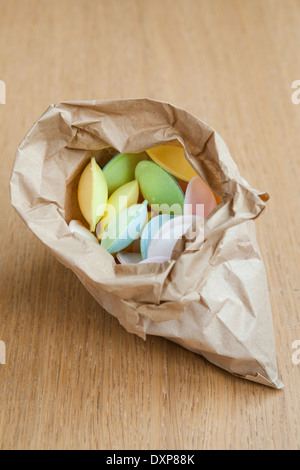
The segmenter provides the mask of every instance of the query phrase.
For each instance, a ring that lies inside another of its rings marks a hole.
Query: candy
[[[147,223],[143,230],[141,234],[140,241],[140,246],[141,254],[143,259],[147,258],[148,247],[151,240],[155,234],[161,227],[168,220],[174,216],[172,216],[168,214],[162,214],[154,217]]]
[[[181,215],[183,210],[184,198],[184,194],[177,182],[171,175],[157,164],[150,161],[143,161],[138,163],[135,170],[135,177],[139,183],[141,192],[144,198],[148,200],[151,205],[154,205],[153,209],[159,212],[166,213],[173,213],[176,215]]]
[[[108,195],[108,191],[107,184],[102,171],[98,164],[96,162],[95,158],[92,158],[91,162],[86,166],[80,178],[78,186],[78,201],[80,209],[84,217],[90,225],[91,232],[95,232],[95,227],[105,211]]]
[[[113,219],[117,214],[125,209],[130,206],[137,203],[139,196],[139,186],[137,181],[133,180],[117,189],[109,198],[107,202],[107,205],[104,216],[97,225],[96,232],[98,238],[101,239],[103,233],[107,226]]]
[[[156,162],[149,160],[147,152],[132,154],[117,154],[101,171],[94,157],[84,170],[80,178],[78,188],[78,202],[83,215],[89,223],[91,232],[95,231],[103,247],[110,253],[115,255],[121,264],[137,263],[151,259],[149,262],[161,262],[170,259],[177,240],[181,238],[195,221],[203,221],[203,216],[207,217],[217,205],[216,197],[211,189],[197,174],[185,158],[183,148],[172,145],[165,145],[147,151]],[[70,230],[81,234],[94,241],[95,237],[79,221],[71,221]],[[151,212],[146,211],[148,203],[151,207]],[[163,261],[153,261],[159,258]]]
[[[148,155],[152,158],[152,160],[158,164],[167,171],[175,177],[187,182],[191,180],[194,176],[198,176],[196,172],[190,164],[185,157],[184,148],[173,145],[161,145],[147,150]]]
[[[130,253],[122,251],[116,254],[116,257],[121,264],[136,264],[140,262],[141,262],[142,259],[140,254],[138,253]]]
[[[175,245],[178,239],[182,237],[193,223],[202,219],[192,215],[185,215],[183,216],[178,216],[171,219],[164,223],[158,232],[156,232],[154,236],[151,240],[148,249],[148,258],[153,258],[162,256],[170,259]]]
[[[98,244],[99,243],[97,238],[79,221],[77,220],[71,220],[69,224],[69,226],[71,233],[76,233]]]
[[[169,261],[169,258],[161,256],[161,257],[148,258],[141,261],[140,262],[139,264],[152,263],[162,263],[166,261]]]
[[[207,217],[214,209],[217,205],[217,202],[213,193],[209,186],[198,176],[193,178],[192,178],[188,185],[185,196],[184,209],[184,214],[187,215],[193,214],[194,215],[201,215],[201,209],[199,206],[197,209],[197,205],[204,204],[204,217]]]
[[[121,186],[135,179],[135,170],[136,166],[139,162],[148,158],[147,152],[142,152],[137,154],[131,153],[119,153],[108,162],[103,169],[104,176],[107,182],[109,196],[117,189]]]
[[[135,204],[124,210],[117,215],[107,226],[103,234],[101,242],[101,246],[105,248],[108,252],[112,254],[122,250],[132,243],[133,240],[137,239],[144,226],[147,216],[147,207],[148,201],[146,200],[141,204]]]

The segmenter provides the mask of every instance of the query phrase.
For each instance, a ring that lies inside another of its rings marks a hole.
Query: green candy
[[[139,183],[141,192],[143,196],[149,203],[154,211],[161,213],[167,214],[182,215],[183,213],[184,199],[184,193],[175,179],[170,174],[155,163],[150,161],[142,161],[135,167],[135,178]]]
[[[108,162],[102,170],[107,183],[109,196],[117,189],[121,186],[135,179],[135,169],[137,164],[143,160],[149,158],[147,152],[136,153],[119,153]]]

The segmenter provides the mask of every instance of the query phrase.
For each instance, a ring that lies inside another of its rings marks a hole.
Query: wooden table
[[[6,365],[0,365],[0,449],[186,449],[297,449],[300,441],[300,366],[293,342],[300,339],[299,282],[299,202],[300,94],[291,84],[300,78],[300,0],[0,0],[0,79],[6,83],[6,105],[0,105],[1,155],[0,189],[1,227],[0,339],[6,343]],[[268,276],[280,376],[286,387],[279,391],[234,377],[198,356],[162,338],[148,337],[146,342],[127,332],[93,300],[71,271],[62,266],[34,236],[10,206],[9,181],[17,146],[35,121],[49,105],[63,100],[128,98],[148,97],[170,102],[189,111],[215,128],[227,143],[241,173],[252,186],[268,192],[271,196],[266,213],[256,221],[257,234]]]

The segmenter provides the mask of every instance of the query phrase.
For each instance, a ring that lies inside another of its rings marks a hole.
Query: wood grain
[[[300,337],[299,284],[299,188],[300,106],[292,103],[292,82],[300,78],[300,1],[294,0],[0,0],[0,79],[6,82],[8,103],[0,106],[0,130],[1,170],[0,174],[1,232],[0,339],[6,343],[6,365],[0,365],[0,449],[298,449],[300,440],[300,366],[292,363],[292,342]],[[216,129],[226,141],[241,173],[254,186],[272,195],[265,215],[257,220],[257,233],[268,276],[280,376],[285,385],[284,390],[278,391],[233,377],[200,357],[164,339],[150,336],[146,342],[128,333],[94,301],[74,275],[56,261],[17,216],[9,202],[9,179],[17,146],[34,122],[50,104],[69,99],[108,99],[146,96],[170,102],[191,112]]]

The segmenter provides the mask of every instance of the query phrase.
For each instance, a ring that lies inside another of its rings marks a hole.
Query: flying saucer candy
[[[90,231],[78,221],[71,221],[70,230],[98,243],[98,241],[91,232],[95,231],[103,246],[110,254],[115,254],[118,261],[122,264],[128,264],[144,262],[163,262],[170,259],[177,240],[181,238],[195,221],[201,221],[213,211],[217,204],[216,196],[210,188],[197,174],[186,159],[182,148],[174,145],[162,145],[140,153],[121,153],[112,158],[101,171],[94,157],[85,168],[80,178],[78,188],[78,201],[82,214],[90,225]]]
[[[130,253],[123,251],[116,253],[116,257],[121,264],[136,264],[142,261],[141,255],[138,253]]]
[[[92,158],[91,162],[86,166],[80,178],[78,186],[78,201],[80,209],[84,217],[90,225],[91,232],[95,232],[95,227],[105,211],[108,195],[108,190],[106,181],[102,171],[98,164],[96,162],[95,158]]]
[[[134,240],[138,238],[144,226],[147,216],[147,207],[148,201],[145,200],[142,204],[135,204],[119,213],[107,226],[102,236],[101,245],[103,247],[111,254],[116,253],[122,250],[132,243]]]
[[[151,157],[152,160],[168,172],[175,177],[183,181],[188,182],[195,176],[197,176],[196,172],[186,158],[182,147],[166,144],[168,145],[161,145],[147,150],[147,154]]]
[[[139,196],[139,190],[138,181],[134,180],[118,188],[109,198],[107,202],[107,205],[104,216],[97,225],[96,232],[98,238],[101,239],[104,231],[107,226],[113,219],[118,213],[130,206],[137,203]]]
[[[80,221],[76,220],[71,220],[69,224],[69,226],[71,233],[76,233],[98,244],[99,244],[98,239],[83,225]]]
[[[172,252],[177,241],[185,234],[192,224],[198,220],[198,217],[193,215],[185,215],[183,216],[178,216],[168,220],[168,221],[163,224],[159,231],[156,232],[150,242],[148,247],[147,258],[165,257],[169,259],[171,258]]]
[[[161,227],[168,220],[174,216],[172,216],[168,214],[161,214],[152,218],[146,225],[143,230],[141,234],[140,241],[140,247],[142,258],[145,259],[147,258],[148,247],[152,238],[153,238],[155,234]]]
[[[135,170],[135,177],[139,183],[141,192],[144,198],[148,200],[150,205],[154,205],[153,209],[155,210],[156,206],[159,206],[159,212],[166,213],[173,213],[176,215],[182,215],[184,200],[184,194],[177,182],[170,174],[154,162],[148,161],[143,161],[138,163]]]
[[[105,177],[107,183],[109,196],[116,190],[121,186],[135,179],[135,170],[136,166],[139,162],[148,158],[148,154],[145,152],[135,154],[133,153],[119,153],[108,162],[103,169],[103,173]]]
[[[217,205],[216,199],[212,191],[208,185],[198,176],[193,178],[192,178],[188,185],[185,196],[184,209],[184,214],[187,215],[193,214],[194,215],[201,215],[207,217],[214,209]],[[201,213],[202,209],[199,205],[204,205],[204,214]]]
[[[141,263],[138,264],[153,263],[162,263],[166,261],[169,261],[169,258],[161,256],[162,257],[147,258],[139,262]]]

